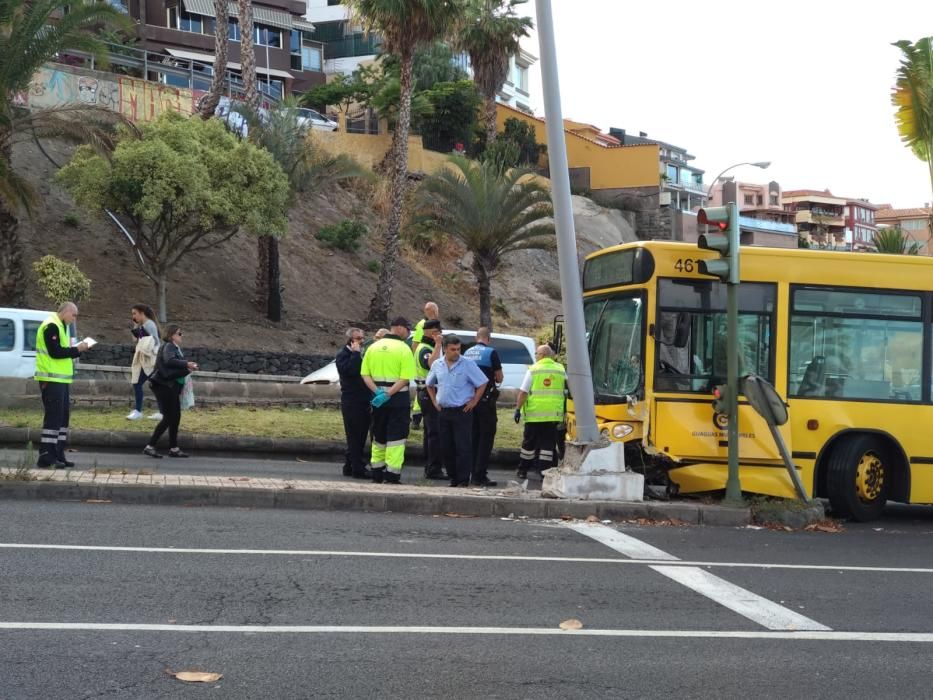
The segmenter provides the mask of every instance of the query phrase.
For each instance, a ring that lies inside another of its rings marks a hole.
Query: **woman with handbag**
[[[131,365],[131,376],[130,381],[134,391],[134,409],[125,417],[129,420],[140,420],[143,416],[144,384],[153,372],[158,353],[160,342],[158,327],[154,318],[154,311],[146,304],[137,304],[131,307],[131,316],[134,325],[131,332],[137,341]],[[161,419],[161,410],[149,417]]]
[[[180,394],[191,370],[197,370],[197,363],[185,361],[181,348],[182,331],[178,325],[171,324],[166,327],[162,337],[164,342],[159,351],[154,372],[150,379],[150,385],[159,401],[163,417],[155,429],[143,453],[154,458],[160,458],[164,456],[157,452],[155,446],[164,432],[168,429],[170,449],[168,453],[170,457],[184,458],[189,456],[180,450],[177,443],[181,412]]]

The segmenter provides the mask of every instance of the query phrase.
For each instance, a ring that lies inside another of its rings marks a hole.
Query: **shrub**
[[[63,224],[70,227],[75,228],[80,225],[80,219],[76,214],[72,213],[67,213],[63,218]]]
[[[78,303],[88,298],[90,292],[91,280],[81,272],[77,266],[51,255],[47,255],[32,264],[38,278],[39,285],[47,298],[57,306],[67,301]]]
[[[322,227],[317,234],[317,238],[329,247],[349,252],[353,252],[359,249],[361,238],[368,233],[368,228],[360,221],[344,220],[338,224]]]
[[[378,274],[381,268],[381,264],[379,260],[373,259],[367,262],[367,269],[374,274]]]

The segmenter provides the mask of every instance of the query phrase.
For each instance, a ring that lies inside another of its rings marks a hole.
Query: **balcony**
[[[356,34],[345,38],[331,41],[326,41],[324,45],[324,55],[327,60],[331,59],[374,55],[379,53],[382,42],[380,38],[374,35]]]

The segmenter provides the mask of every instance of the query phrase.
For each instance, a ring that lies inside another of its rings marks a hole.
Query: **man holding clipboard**
[[[67,460],[65,454],[70,414],[70,388],[74,374],[74,359],[97,342],[89,337],[73,346],[69,330],[78,315],[78,308],[73,302],[64,302],[55,314],[51,315],[38,327],[36,341],[36,368],[34,377],[39,383],[44,411],[44,416],[37,464],[38,468],[52,468],[61,469],[75,465]]]

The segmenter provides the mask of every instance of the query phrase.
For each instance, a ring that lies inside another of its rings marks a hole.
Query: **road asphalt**
[[[0,501],[3,533],[0,537],[0,694],[5,698],[182,698],[209,695],[227,698],[533,698],[543,700],[571,698],[925,698],[933,639],[933,604],[927,593],[933,570],[933,509],[895,509],[877,524],[852,524],[837,532],[786,532],[755,528],[705,528],[640,523],[612,524],[379,513],[228,508],[133,507],[110,502],[58,503]],[[212,682],[188,684],[172,675],[183,670],[220,674]]]

